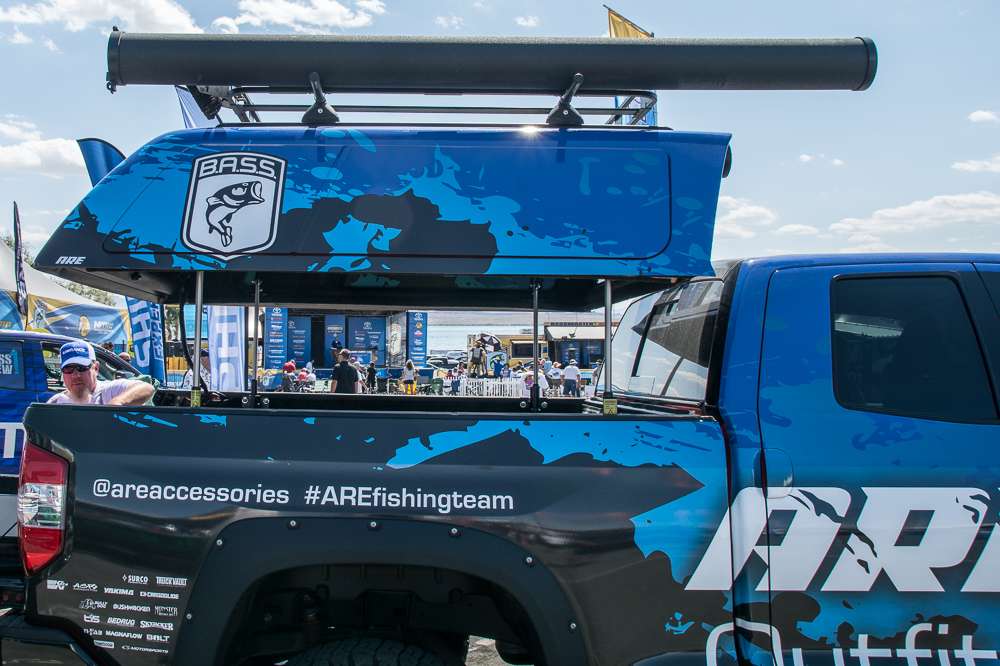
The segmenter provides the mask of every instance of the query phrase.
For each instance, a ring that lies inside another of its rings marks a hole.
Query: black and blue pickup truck
[[[246,123],[170,133],[153,140],[108,173],[69,215],[39,254],[37,267],[71,279],[160,302],[353,305],[586,310],[633,298],[614,336],[595,398],[497,398],[159,391],[151,408],[31,405],[18,494],[27,601],[0,626],[3,664],[156,664],[422,665],[463,663],[469,635],[493,637],[506,662],[561,666],[951,664],[995,663],[1000,642],[1000,471],[995,447],[1000,439],[1000,255],[836,255],[743,260],[716,277],[709,262],[718,192],[729,161],[728,135],[651,128],[579,126],[573,95],[622,89],[621,60],[638,65],[625,79],[630,88],[866,88],[874,75],[874,47],[866,40],[790,42],[564,42],[124,35],[112,35],[110,84],[175,83],[193,86],[207,113],[224,106],[250,122],[269,109],[249,99],[266,91],[313,90],[302,124]],[[411,91],[422,76],[428,89],[551,92],[559,80],[568,86],[544,126],[339,124],[323,90]]]

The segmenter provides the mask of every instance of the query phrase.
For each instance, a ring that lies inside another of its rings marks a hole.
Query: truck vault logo
[[[194,159],[182,226],[182,238],[185,245],[194,250],[206,252],[225,260],[241,254],[258,252],[271,246],[276,238],[277,218],[280,213],[286,163],[283,159],[263,154],[247,152],[233,152],[208,155]]]

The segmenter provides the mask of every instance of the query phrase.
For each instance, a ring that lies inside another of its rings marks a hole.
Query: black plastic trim
[[[419,566],[448,569],[483,578],[503,588],[515,598],[529,616],[544,653],[545,665],[587,664],[584,619],[576,614],[553,573],[535,556],[531,567],[524,560],[531,553],[508,541],[482,531],[463,528],[459,539],[450,534],[451,523],[430,524],[404,520],[379,520],[375,530],[368,519],[323,518],[288,516],[281,518],[249,519],[233,523],[217,535],[224,545],[212,548],[202,565],[186,610],[191,616],[180,629],[174,661],[179,664],[208,663],[206,658],[214,652],[211,663],[223,665],[228,646],[219,642],[242,595],[264,576],[287,569],[315,565],[358,564],[362,563]],[[290,518],[296,521],[295,530],[289,527]]]

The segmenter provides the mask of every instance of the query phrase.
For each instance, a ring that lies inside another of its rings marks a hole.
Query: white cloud
[[[226,34],[234,34],[239,33],[239,26],[235,20],[231,17],[222,16],[215,19],[211,25],[215,31]]]
[[[20,31],[19,29],[15,28],[13,35],[7,40],[11,43],[19,45],[32,43],[34,40],[29,36]]]
[[[58,46],[53,40],[49,38],[45,38],[42,43],[45,48],[54,53],[61,53],[61,50]]]
[[[879,209],[864,218],[846,218],[830,225],[829,230],[849,244],[841,249],[849,251],[878,251],[897,250],[920,251],[941,251],[945,229],[949,237],[996,238],[1000,233],[1000,195],[987,191],[935,196],[892,208]]]
[[[1000,123],[1000,117],[996,112],[988,110],[977,110],[969,114],[968,120],[974,123]]]
[[[462,28],[464,24],[464,21],[462,17],[454,15],[448,16],[436,16],[434,20],[435,24],[444,29],[453,29],[457,30]]]
[[[779,218],[773,210],[745,199],[728,196],[720,196],[717,214],[715,231],[717,238],[726,239],[747,239],[755,237],[762,227],[769,227]]]
[[[991,156],[993,157],[985,160],[972,160],[956,162],[951,165],[951,169],[968,172],[977,172],[1000,173],[1000,153]]]
[[[43,0],[36,2],[28,2],[0,7],[0,22],[19,24],[41,24],[56,23],[71,31],[81,31],[94,24],[104,28],[110,28],[112,24],[118,24],[127,30],[156,32],[195,33],[203,32],[186,9],[173,0]]]
[[[375,15],[383,15],[386,11],[385,3],[381,0],[356,0],[355,4],[360,10],[368,12]]]
[[[828,158],[825,153],[813,154],[802,153],[798,157],[799,162],[804,163],[820,162],[827,163],[835,167],[844,166],[845,162],[841,159],[837,158]]]
[[[239,0],[237,7],[241,13],[234,17],[219,17],[212,24],[231,31],[243,25],[247,25],[257,28],[273,26],[290,29],[295,32],[308,33],[324,32],[332,29],[361,28],[372,24],[374,15],[385,13],[384,3],[380,0],[358,0],[356,11],[335,0]]]
[[[800,236],[817,235],[819,232],[817,228],[813,226],[801,224],[788,224],[780,227],[773,232],[777,235],[795,235]]]
[[[29,171],[57,178],[67,174],[78,173],[85,167],[77,142],[71,140],[59,138],[51,139],[33,139],[10,145],[0,145],[0,171],[9,171],[21,173]]]
[[[489,11],[491,8],[489,4],[484,0],[475,0],[472,4],[473,8],[479,11]]]
[[[517,25],[524,28],[534,28],[540,26],[540,19],[536,16],[530,15],[528,16],[517,16],[514,20]]]
[[[0,122],[0,140],[20,141],[37,140],[41,138],[41,134],[33,123],[19,119],[16,115],[6,115]]]

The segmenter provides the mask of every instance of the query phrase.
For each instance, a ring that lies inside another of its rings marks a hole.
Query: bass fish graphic
[[[233,241],[231,222],[233,215],[246,206],[259,204],[265,201],[261,194],[262,189],[260,181],[247,181],[222,188],[206,199],[207,204],[206,219],[209,229],[209,233],[218,232],[221,238],[223,246],[228,247]]]

